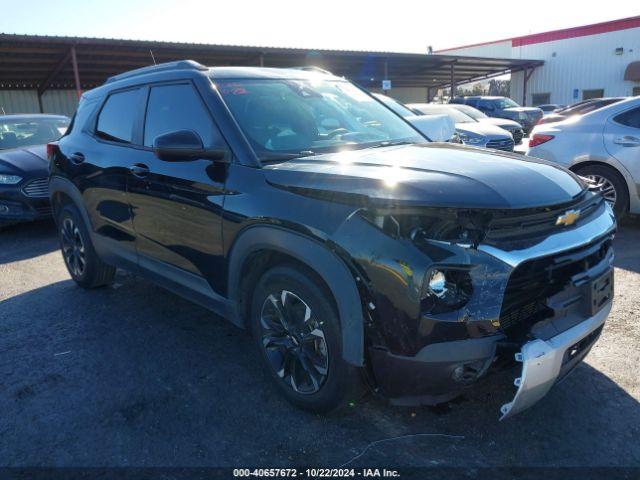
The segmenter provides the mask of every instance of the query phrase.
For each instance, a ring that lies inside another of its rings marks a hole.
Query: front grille
[[[587,245],[551,256],[522,263],[512,273],[508,281],[504,294],[500,317],[501,328],[508,334],[514,335],[528,331],[534,323],[553,315],[553,311],[547,304],[547,299],[559,293],[566,288],[573,277],[592,268],[600,263],[607,255],[611,247],[612,241],[611,236],[593,242]]]
[[[514,140],[509,138],[510,139],[491,140],[487,142],[486,147],[489,148],[501,150],[506,151],[513,151],[514,147]]]
[[[487,243],[502,243],[506,241],[533,240],[538,237],[546,235],[564,229],[583,224],[604,205],[604,199],[599,195],[595,195],[585,192],[572,201],[561,205],[516,211],[507,212],[501,215],[496,213],[489,225],[485,239]],[[570,210],[580,211],[580,216],[573,226],[557,226],[558,217]]]
[[[39,198],[42,197],[49,197],[48,177],[33,180],[26,184],[22,189],[24,194],[29,197]]]

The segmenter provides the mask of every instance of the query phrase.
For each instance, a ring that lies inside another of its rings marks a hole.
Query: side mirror
[[[164,161],[185,161],[197,159],[208,159],[216,161],[224,161],[226,152],[225,149],[204,149],[202,138],[195,131],[189,130],[178,130],[157,136],[153,142],[153,150],[155,155],[160,159]]]

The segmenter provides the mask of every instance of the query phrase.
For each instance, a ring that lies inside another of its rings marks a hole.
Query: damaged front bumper
[[[538,242],[507,250],[485,244],[476,249],[465,249],[467,262],[477,266],[469,271],[475,287],[474,292],[465,307],[448,318],[444,315],[424,314],[416,321],[418,338],[428,338],[432,341],[412,352],[394,351],[384,345],[370,345],[369,352],[374,381],[379,392],[396,404],[407,405],[437,404],[456,396],[492,371],[511,365],[514,352],[523,370],[516,381],[517,391],[514,399],[502,407],[502,419],[514,415],[534,404],[583,359],[597,340],[610,309],[613,295],[613,250],[611,246],[615,225],[612,212],[605,204],[596,212],[589,222],[551,235]],[[398,314],[378,298],[375,311],[389,315],[377,324],[385,328]],[[514,297],[526,307],[521,307],[522,317],[503,311],[505,298],[511,303]],[[537,308],[530,311],[527,303],[519,298],[531,294]],[[393,257],[407,258],[398,254]]]
[[[501,420],[514,415],[528,408],[544,397],[554,384],[563,378],[584,358],[598,338],[612,305],[610,300],[607,305],[595,315],[567,330],[547,340],[537,339],[525,343],[515,357],[517,361],[522,363],[522,373],[520,377],[516,378],[514,383],[518,388],[514,399],[501,407]]]

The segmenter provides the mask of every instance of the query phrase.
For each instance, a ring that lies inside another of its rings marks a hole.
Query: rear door
[[[607,120],[604,131],[604,140],[607,151],[611,155],[624,165],[634,178],[636,183],[640,183],[640,106],[636,106],[615,115]]]
[[[133,222],[137,237],[137,250],[141,267],[164,278],[206,295],[211,294],[211,288],[219,293],[222,279],[222,239],[221,220],[226,172],[226,166],[206,159],[196,159],[185,161],[163,161],[156,157],[152,150],[153,141],[159,135],[179,130],[192,130],[199,134],[206,148],[227,148],[223,138],[198,92],[190,81],[150,85],[147,90],[147,99],[143,133],[143,148],[137,165],[138,169],[129,176],[127,184],[129,201],[133,212]]]
[[[104,258],[117,264],[124,259],[130,269],[136,265],[135,240],[131,213],[126,196],[126,181],[131,167],[137,160],[139,139],[135,131],[141,119],[140,115],[143,97],[141,87],[111,92],[97,107],[94,101],[82,102],[77,113],[75,122],[82,126],[82,131],[65,137],[60,142],[60,147],[69,163],[69,173],[80,190],[91,221],[96,247]],[[85,124],[84,117],[85,113],[92,115]]]

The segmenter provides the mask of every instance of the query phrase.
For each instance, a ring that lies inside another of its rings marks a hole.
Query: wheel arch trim
[[[79,190],[71,181],[65,178],[57,176],[52,176],[49,180],[49,194],[52,207],[55,208],[55,194],[62,193],[69,197],[77,208],[82,216],[84,221],[88,228],[90,236],[93,232],[92,223],[90,222],[90,218],[84,204],[81,192]]]
[[[241,276],[245,262],[251,255],[261,250],[268,250],[287,255],[306,265],[317,273],[327,285],[335,299],[340,321],[342,356],[345,361],[356,366],[362,366],[364,361],[364,320],[361,299],[355,280],[350,270],[340,258],[319,242],[306,236],[280,227],[259,225],[247,228],[238,236],[230,250],[228,266],[228,296],[233,310],[230,316],[233,322],[242,327],[246,326],[239,309]]]

